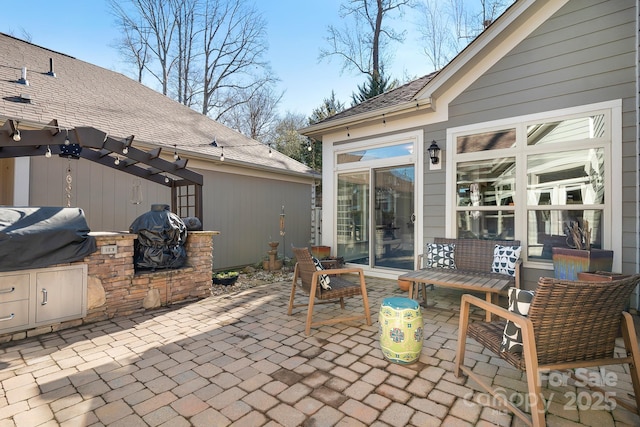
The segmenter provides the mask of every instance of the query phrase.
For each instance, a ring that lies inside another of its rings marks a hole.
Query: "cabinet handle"
[[[42,290],[43,301],[42,299],[41,305],[46,305],[48,301],[48,294],[46,289],[44,287]]]
[[[8,316],[3,318],[0,318],[0,321],[7,321],[11,320],[16,316],[14,315],[16,314],[12,313]]]
[[[8,288],[0,290],[0,294],[11,293],[15,291],[15,287],[10,287],[12,288]]]

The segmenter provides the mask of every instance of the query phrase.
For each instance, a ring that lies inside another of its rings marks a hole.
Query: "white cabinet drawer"
[[[30,295],[30,277],[29,273],[17,273],[13,274],[8,274],[0,276],[0,303],[28,299]]]
[[[0,304],[0,331],[5,332],[23,327],[29,325],[29,299],[10,302]]]

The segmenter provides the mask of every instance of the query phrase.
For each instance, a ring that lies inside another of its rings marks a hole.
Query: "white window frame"
[[[551,262],[527,261],[527,155],[544,152],[550,146],[526,146],[526,129],[527,125],[595,114],[606,114],[608,121],[607,129],[609,140],[603,144],[601,140],[594,143],[586,142],[562,144],[562,151],[595,147],[603,147],[605,155],[604,163],[605,171],[605,195],[603,232],[602,239],[603,247],[615,251],[613,271],[621,271],[622,229],[612,224],[622,224],[622,209],[613,207],[622,205],[622,99],[598,103],[497,120],[447,129],[447,143],[446,158],[448,167],[446,173],[447,188],[445,194],[446,207],[445,228],[447,236],[456,237],[456,166],[458,162],[478,160],[500,157],[516,157],[515,238],[521,241],[523,246],[523,259],[527,267],[543,269],[553,269]],[[516,147],[496,150],[461,154],[456,154],[456,138],[464,135],[509,129],[516,128]],[[561,209],[563,205],[554,205],[554,208]]]
[[[416,249],[420,246],[417,242],[423,242],[423,216],[419,213],[423,204],[424,196],[423,191],[424,173],[423,169],[424,155],[424,131],[411,131],[374,138],[370,138],[355,142],[334,145],[331,154],[330,161],[333,168],[331,187],[334,202],[331,210],[332,238],[332,244],[338,241],[337,218],[337,198],[338,174],[348,172],[358,172],[369,171],[376,168],[389,167],[404,164],[413,164],[415,173],[414,191],[415,195],[414,205],[416,212],[415,235]],[[368,161],[337,164],[338,155],[364,149],[380,148],[408,142],[413,143],[413,153],[408,155]],[[388,270],[381,267],[372,268],[364,265],[357,265],[373,277],[377,277],[393,279],[397,278],[398,274],[397,270]],[[417,258],[418,252],[413,255]]]

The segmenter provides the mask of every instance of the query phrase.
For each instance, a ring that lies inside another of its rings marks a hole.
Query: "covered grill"
[[[187,227],[181,218],[170,211],[169,206],[164,204],[153,204],[150,211],[136,218],[131,225],[129,231],[138,235],[135,249],[134,264],[137,269],[179,268],[183,266],[186,260],[186,253],[184,246],[187,236]]]

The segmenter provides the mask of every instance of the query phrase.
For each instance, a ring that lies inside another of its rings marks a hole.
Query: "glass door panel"
[[[370,172],[343,173],[338,175],[337,204],[337,255],[344,258],[345,262],[358,264],[369,265],[370,208]]]
[[[414,166],[398,166],[396,167],[373,169],[375,191],[373,204],[375,203],[372,219],[374,232],[373,237],[374,267],[380,267],[412,270],[414,266],[414,225],[415,221],[414,200]]]

